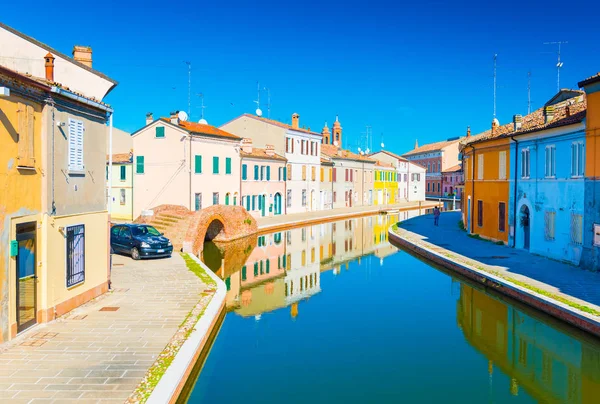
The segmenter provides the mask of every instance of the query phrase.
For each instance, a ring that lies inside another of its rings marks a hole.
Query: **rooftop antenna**
[[[262,117],[262,111],[260,108],[260,90],[261,92],[260,85],[260,84],[257,80],[257,100],[253,101],[257,104],[256,115],[260,117],[261,115]]]
[[[557,65],[556,63],[557,71],[557,92],[561,91],[560,90],[560,71],[563,66],[563,62],[561,62],[561,46],[562,44],[566,44],[569,42],[565,41],[556,41],[552,42],[545,42],[544,45],[558,45],[557,58]]]
[[[205,124],[207,124],[207,122],[204,117],[204,108],[205,110],[204,102],[204,98],[203,93],[198,93],[200,94],[196,94],[201,98],[201,118],[198,123]]]
[[[497,54],[494,54],[494,63],[493,84],[493,119],[496,119],[496,105],[497,85]]]
[[[381,150],[383,150],[385,146],[384,144],[384,140],[383,133],[381,133],[381,142],[380,147],[381,145]]]
[[[186,63],[188,67],[188,116],[190,116],[191,112],[191,62],[187,61],[184,61],[185,65]]]
[[[266,87],[263,89],[267,91],[267,107],[268,115],[267,115],[270,120],[270,117],[271,101],[270,96],[270,89]]]
[[[367,140],[367,150],[368,152],[373,150],[372,143],[372,127],[369,125],[366,126]]]
[[[531,112],[531,71],[529,71],[528,74],[528,116]]]

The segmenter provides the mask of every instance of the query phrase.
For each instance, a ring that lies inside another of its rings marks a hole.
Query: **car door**
[[[123,249],[123,252],[128,253],[130,253],[132,248],[133,248],[134,241],[132,235],[131,230],[128,226],[124,226],[121,231],[120,234],[120,238]]]
[[[122,226],[113,226],[111,229],[110,240],[110,244],[112,248],[115,252],[117,252],[121,250],[120,243],[119,244],[120,233]]]

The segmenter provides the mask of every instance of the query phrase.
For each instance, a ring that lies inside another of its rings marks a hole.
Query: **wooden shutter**
[[[480,154],[478,157],[478,174],[477,176],[479,180],[483,180],[484,176],[484,156]]]
[[[32,106],[21,103],[18,103],[18,109],[17,113],[18,119],[18,167],[34,167],[35,160],[34,157],[34,110]]]
[[[84,171],[84,161],[83,146],[84,138],[83,140],[84,128],[83,121],[69,118],[68,123],[69,138],[68,141],[68,169],[71,171]]]
[[[202,173],[202,156],[200,155],[195,155],[194,173],[198,174]]]

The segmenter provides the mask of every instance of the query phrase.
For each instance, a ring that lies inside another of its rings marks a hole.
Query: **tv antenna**
[[[528,90],[527,88],[528,94],[528,116],[531,112],[531,71],[529,71],[528,74]]]
[[[496,108],[497,88],[497,54],[494,54],[494,61],[493,82],[493,119],[496,119]]]
[[[188,117],[191,113],[191,62],[188,61],[184,61],[184,62],[188,67]]]
[[[264,90],[267,91],[267,109],[268,113],[267,116],[270,120],[271,101],[270,96],[270,89],[266,87],[264,87]]]
[[[257,100],[253,101],[257,104],[256,115],[260,117],[261,115],[262,117],[262,111],[260,108],[260,90],[261,92],[260,85],[260,84],[257,80]]]
[[[561,60],[561,45],[566,43],[567,45],[568,41],[555,41],[553,42],[545,42],[544,45],[558,45],[557,56],[557,65],[556,63],[557,71],[557,92],[561,91],[560,90],[560,71],[563,66],[563,62]]]
[[[198,123],[203,124],[207,124],[207,122],[204,118],[204,111],[205,107],[204,102],[204,97],[203,93],[198,93],[200,94],[196,94],[201,98],[201,118]]]

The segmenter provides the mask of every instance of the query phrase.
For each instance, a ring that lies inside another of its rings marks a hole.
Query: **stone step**
[[[169,219],[180,220],[184,218],[184,216],[183,216],[172,214],[159,213],[155,216],[158,218],[165,218]]]
[[[168,221],[161,219],[156,219],[152,220],[152,223],[168,227],[173,226],[178,224],[180,222],[174,221]]]
[[[158,221],[170,223],[178,223],[181,219],[182,218],[177,219],[172,217],[164,216],[163,216],[159,214],[152,220]]]

